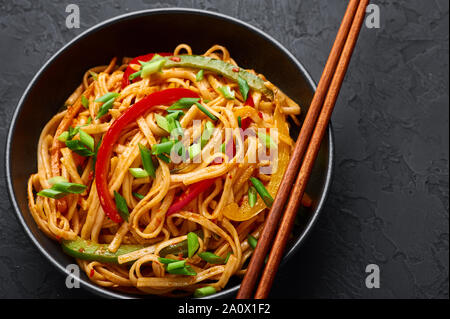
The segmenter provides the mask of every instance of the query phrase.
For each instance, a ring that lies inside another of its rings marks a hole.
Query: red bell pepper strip
[[[171,53],[152,53],[140,56],[139,56],[132,59],[128,64],[128,66],[124,72],[122,82],[122,89],[129,85],[130,83],[129,76],[137,71],[131,68],[130,65],[133,64],[139,64],[139,61],[146,62],[150,61],[154,56],[155,54],[159,54],[161,56],[170,56],[173,54]],[[137,81],[141,79],[142,78],[138,77],[134,80],[138,80]]]
[[[133,105],[127,110],[116,120],[112,124],[104,136],[100,147],[97,154],[95,169],[97,191],[101,205],[106,215],[115,222],[120,223],[122,219],[118,212],[114,201],[109,191],[107,179],[108,175],[110,160],[114,146],[124,128],[153,107],[160,105],[169,105],[182,98],[198,98],[198,94],[190,90],[182,88],[173,88],[153,93],[149,95]]]
[[[201,193],[207,189],[214,184],[216,178],[212,178],[198,182],[189,186],[186,192],[181,195],[176,201],[176,202],[171,205],[167,212],[167,217],[179,211],[197,197]]]

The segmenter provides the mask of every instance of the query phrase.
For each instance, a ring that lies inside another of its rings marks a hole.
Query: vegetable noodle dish
[[[171,52],[152,53],[134,58],[112,59],[108,65],[93,67],[85,72],[80,84],[66,100],[64,109],[55,115],[42,129],[37,148],[37,173],[30,175],[27,192],[30,211],[39,228],[49,237],[59,242],[63,251],[74,258],[90,280],[98,285],[129,293],[201,297],[214,294],[224,288],[232,276],[243,277],[286,169],[294,146],[290,133],[290,125],[299,125],[300,107],[260,73],[238,66],[224,46],[214,45],[202,55],[194,55],[190,46],[181,43]],[[311,199],[305,195],[301,204],[311,206]]]

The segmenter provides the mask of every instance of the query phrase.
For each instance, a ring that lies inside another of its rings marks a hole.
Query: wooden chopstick
[[[254,298],[266,298],[273,282],[278,267],[300,203],[324,134],[327,128],[331,114],[351,57],[362,23],[369,0],[350,0],[347,9],[314,96],[297,140],[293,154],[262,232],[237,296],[238,299],[246,299],[250,298],[259,276],[264,260],[272,242],[276,229],[279,229],[268,261]],[[296,181],[284,217],[279,227],[279,221],[295,177],[312,134],[311,142],[303,161],[302,167]],[[316,126],[317,116],[319,119]]]

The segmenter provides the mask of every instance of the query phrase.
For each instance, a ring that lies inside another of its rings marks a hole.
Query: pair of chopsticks
[[[258,280],[260,272],[267,254],[272,243],[272,248],[254,296],[255,300],[267,298],[285,249],[288,238],[291,231],[308,181],[325,133],[353,52],[360,32],[369,0],[350,0],[347,9],[314,96],[297,140],[293,153],[274,202],[268,215],[262,232],[237,295],[237,299],[247,299],[251,297]],[[274,241],[275,230],[278,230]],[[289,201],[285,204],[290,193]],[[300,170],[297,176],[299,166]]]

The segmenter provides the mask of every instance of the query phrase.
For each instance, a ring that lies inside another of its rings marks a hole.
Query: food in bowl
[[[170,53],[152,53],[134,58],[112,59],[108,65],[95,67],[87,70],[80,84],[65,102],[67,108],[54,116],[43,129],[39,138],[37,159],[38,171],[30,176],[28,183],[28,197],[31,214],[41,230],[50,238],[60,241],[63,251],[74,257],[90,279],[98,285],[132,292],[171,296],[193,295],[199,297],[213,294],[224,288],[231,277],[243,275],[287,166],[294,143],[289,134],[290,126],[287,117],[299,126],[300,106],[282,92],[262,75],[238,66],[224,46],[214,45],[202,55],[193,55],[190,45],[180,44]],[[301,200],[306,207],[312,204],[307,195]]]

